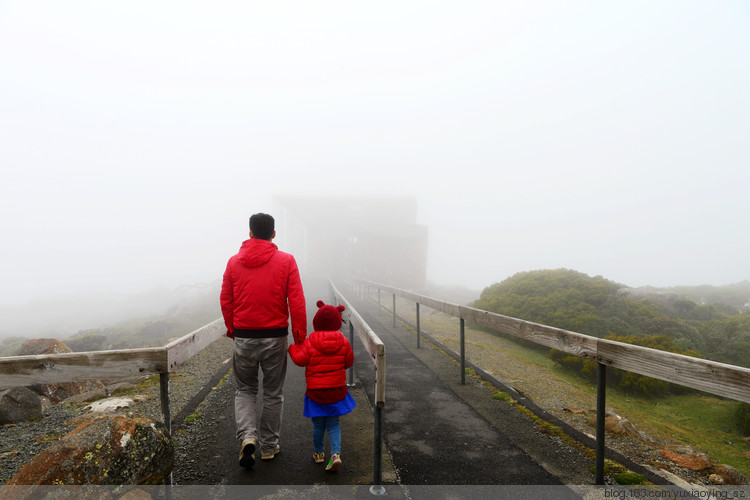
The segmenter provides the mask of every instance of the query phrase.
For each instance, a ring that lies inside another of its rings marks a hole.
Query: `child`
[[[353,352],[349,342],[339,330],[342,324],[341,312],[345,309],[343,305],[335,307],[318,300],[317,305],[319,309],[313,319],[314,331],[303,341],[296,342],[289,346],[289,353],[295,365],[307,367],[305,372],[307,388],[304,401],[304,416],[312,419],[314,451],[313,458],[316,463],[325,462],[324,437],[327,429],[331,446],[331,456],[325,471],[337,471],[341,466],[341,431],[339,425],[339,417],[352,411],[357,404],[346,389],[346,369],[353,365]]]

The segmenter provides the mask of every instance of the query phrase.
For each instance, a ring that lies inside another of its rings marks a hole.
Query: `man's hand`
[[[303,334],[296,330],[293,330],[293,335],[296,345],[301,346],[302,346],[306,336],[307,335]]]
[[[227,329],[226,336],[232,339],[234,339],[234,336],[232,331],[228,330]]]

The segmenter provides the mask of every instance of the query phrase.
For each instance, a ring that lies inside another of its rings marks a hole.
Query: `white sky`
[[[430,226],[429,279],[481,288],[525,270],[566,267],[633,286],[718,285],[750,279],[750,172],[750,3],[743,1],[385,1],[101,2],[0,0],[0,206],[1,214],[0,303],[20,303],[32,297],[100,290],[136,291],[145,287],[216,280],[246,234],[249,214],[270,209],[270,195],[414,195],[419,201],[419,222]]]

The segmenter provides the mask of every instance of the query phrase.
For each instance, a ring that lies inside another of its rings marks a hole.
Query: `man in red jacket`
[[[296,262],[292,255],[281,251],[272,242],[275,236],[275,221],[271,215],[259,213],[250,217],[250,239],[244,241],[238,253],[229,259],[223,279],[220,301],[228,336],[234,339],[233,369],[236,383],[235,412],[237,436],[241,441],[240,466],[247,467],[254,465],[256,445],[260,445],[262,460],[272,460],[280,450],[279,442],[283,405],[283,384],[286,375],[289,319],[290,315],[295,342],[301,343],[307,335],[307,323],[304,295]],[[263,405],[258,429],[255,422],[259,366],[263,373]]]

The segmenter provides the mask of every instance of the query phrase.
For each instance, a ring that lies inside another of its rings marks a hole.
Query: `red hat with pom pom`
[[[313,326],[316,331],[336,331],[340,329],[342,324],[342,318],[341,314],[346,308],[342,305],[335,307],[331,305],[327,305],[320,299],[317,303],[318,310],[313,319]]]

